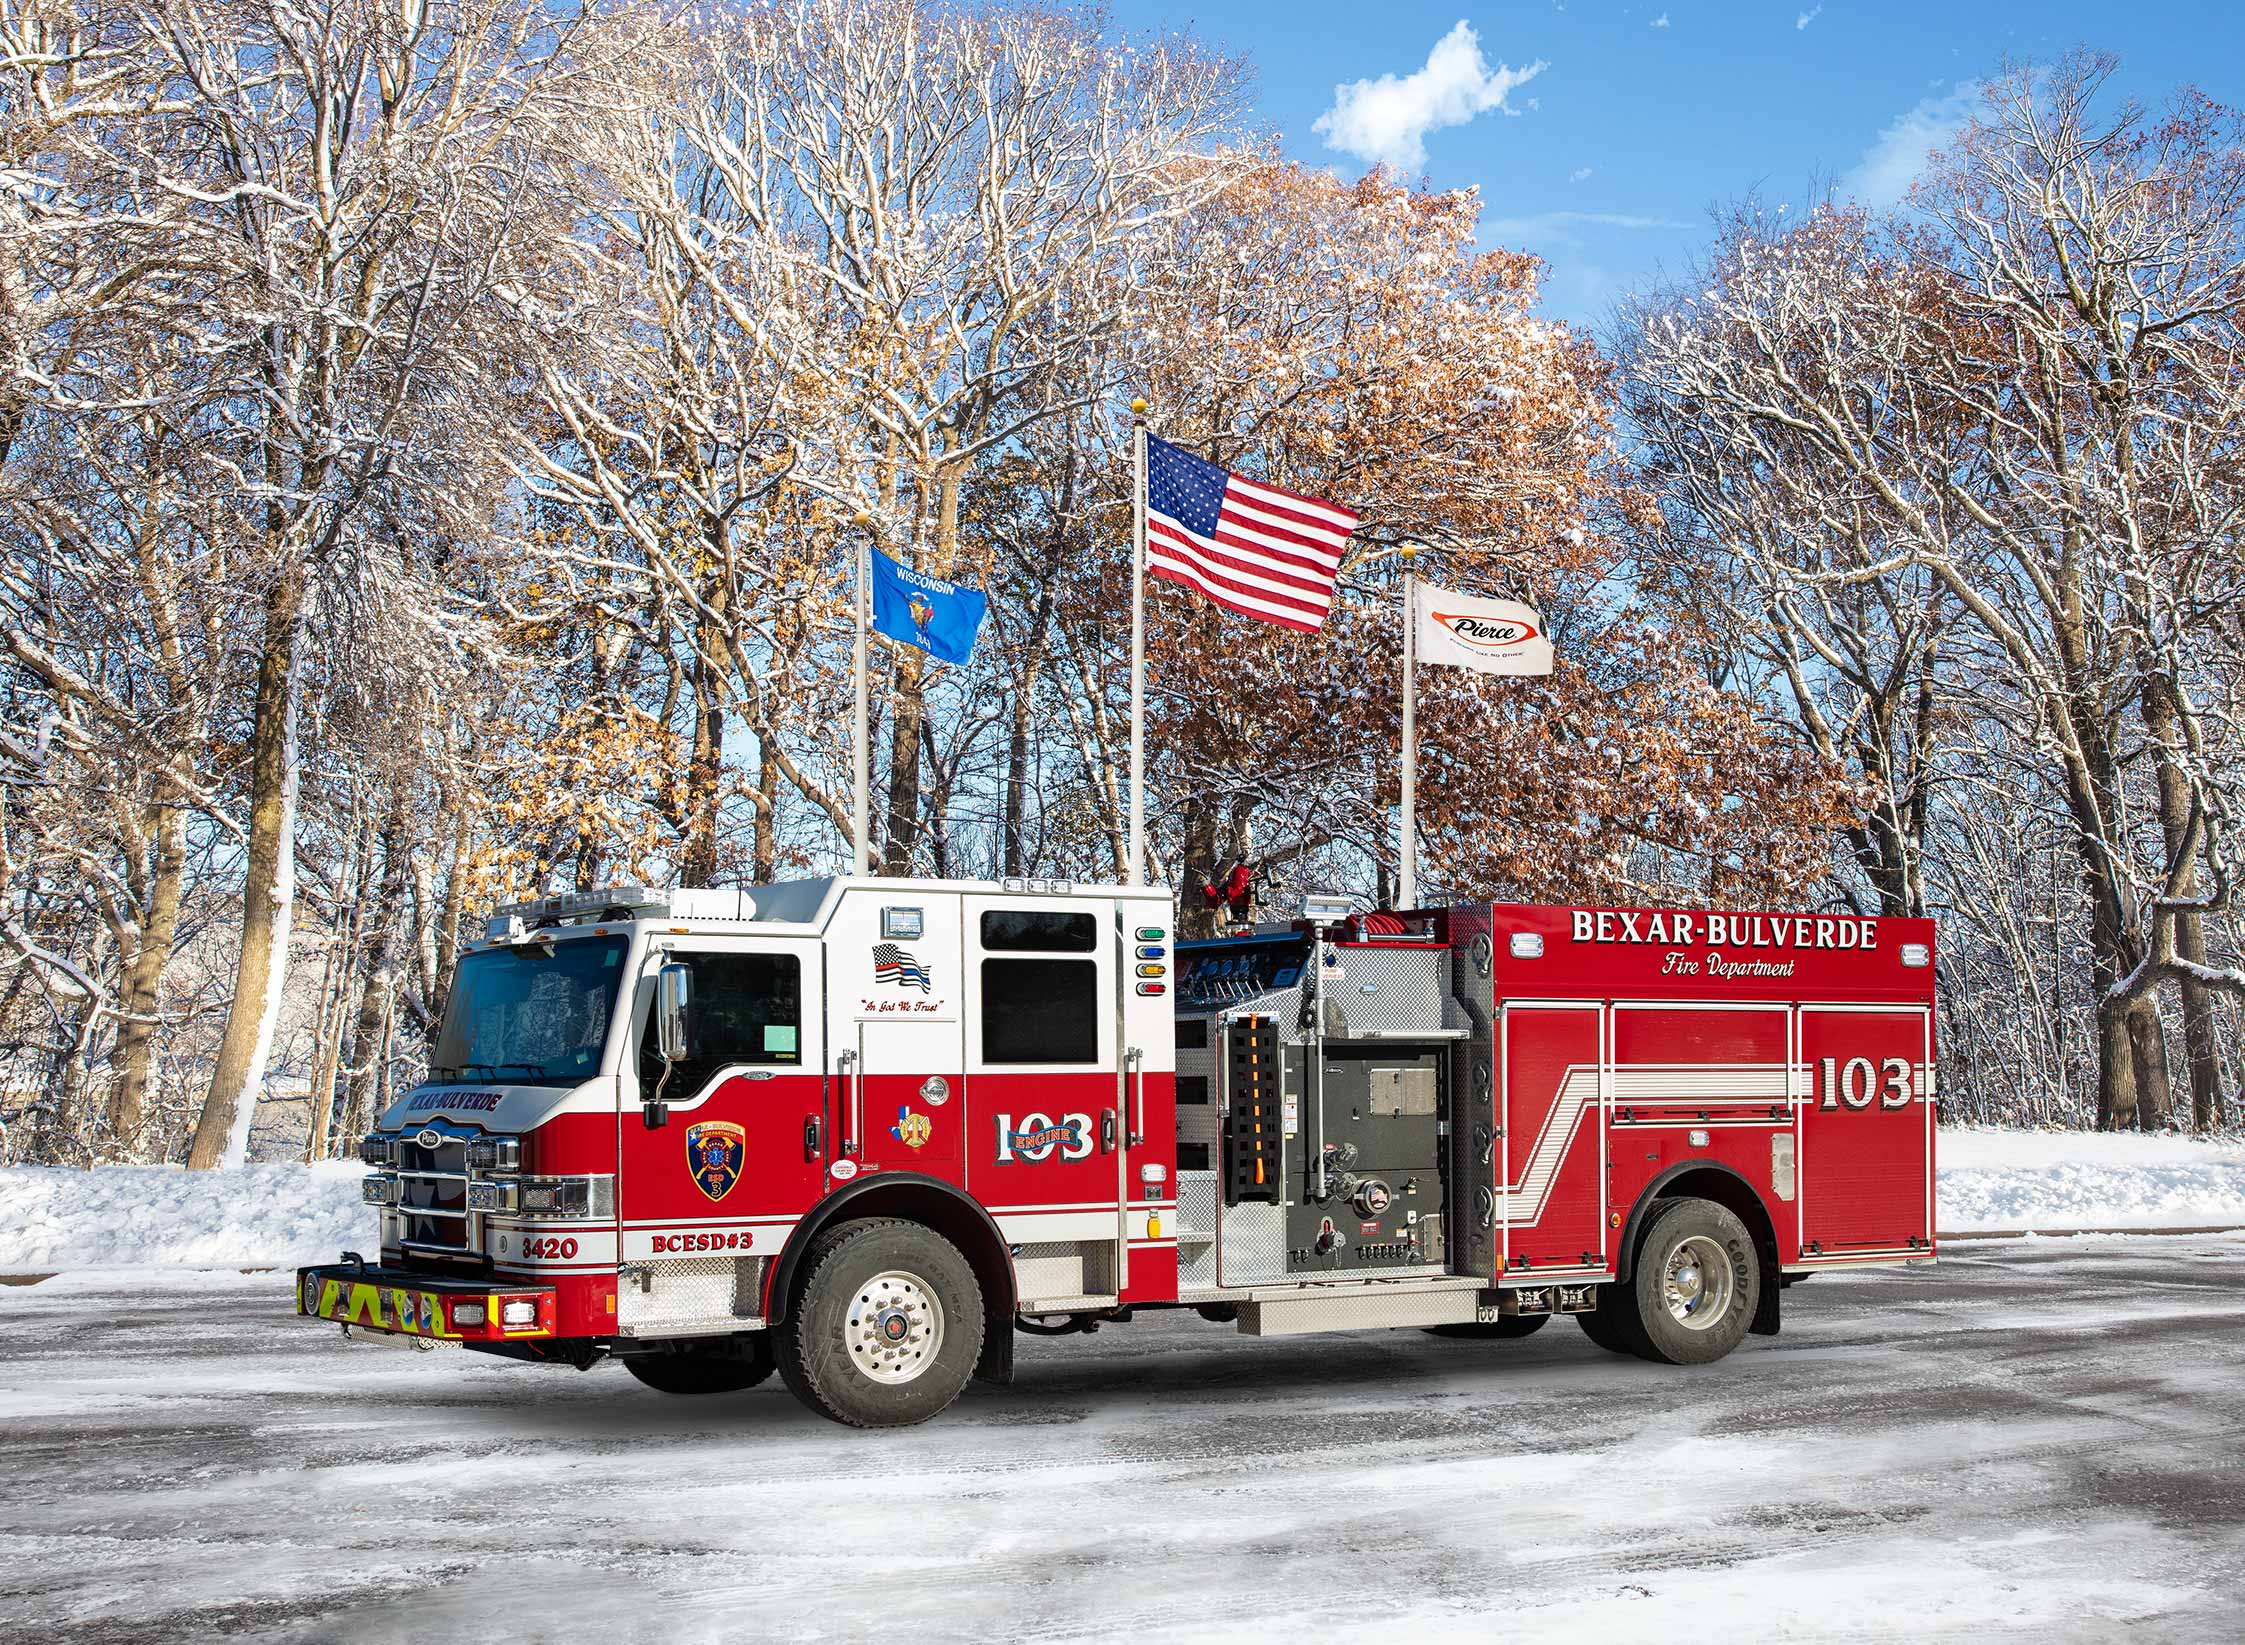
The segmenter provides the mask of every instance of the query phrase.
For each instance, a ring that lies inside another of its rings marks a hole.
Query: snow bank
[[[2020,1229],[2189,1227],[2245,1225],[2245,1142],[2174,1135],[2039,1132],[1945,1128],[1937,1137],[1937,1221],[1942,1232]]]
[[[345,1248],[372,1250],[375,1218],[360,1202],[361,1165],[339,1162],[323,1165],[257,1164],[233,1171],[194,1173],[167,1167],[113,1167],[87,1171],[22,1167],[0,1169],[0,1274],[158,1265],[217,1268],[276,1267],[329,1259]],[[2245,1142],[2184,1137],[1952,1129],[1939,1137],[1938,1223],[1941,1231],[2245,1225]]]
[[[264,1267],[330,1259],[347,1246],[371,1252],[376,1236],[375,1216],[361,1201],[362,1166],[352,1161],[318,1165],[256,1164],[229,1171],[190,1172],[174,1167],[106,1167],[90,1170],[26,1167],[0,1168],[0,1273],[153,1265],[196,1267]]]

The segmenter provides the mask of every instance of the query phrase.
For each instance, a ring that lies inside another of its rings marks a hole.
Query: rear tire
[[[1759,1304],[1761,1273],[1753,1241],[1743,1222],[1725,1206],[1695,1198],[1678,1198],[1650,1217],[1638,1248],[1630,1285],[1635,1326],[1644,1343],[1635,1350],[1648,1359],[1678,1365],[1705,1364],[1726,1356],[1742,1342],[1752,1324]]]
[[[1446,1338],[1480,1340],[1516,1340],[1532,1335],[1546,1324],[1552,1316],[1547,1313],[1504,1316],[1493,1322],[1460,1322],[1424,1327],[1427,1333]]]
[[[861,1428],[895,1427],[926,1421],[951,1405],[970,1379],[981,1352],[984,1330],[982,1297],[972,1267],[953,1243],[920,1224],[893,1218],[849,1223],[819,1236],[805,1256],[803,1282],[778,1332],[776,1356],[782,1379],[805,1405],[834,1421]]]
[[[775,1367],[769,1332],[757,1332],[688,1346],[683,1344],[669,1351],[623,1356],[624,1366],[641,1384],[660,1392],[677,1396],[737,1392],[757,1386],[768,1378]]]

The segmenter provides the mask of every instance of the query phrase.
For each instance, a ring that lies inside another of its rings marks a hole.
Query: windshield
[[[574,1085],[596,1073],[616,1002],[628,938],[616,937],[526,943],[471,953],[461,961],[430,1062],[429,1079],[438,1082],[473,1080],[527,1084]]]

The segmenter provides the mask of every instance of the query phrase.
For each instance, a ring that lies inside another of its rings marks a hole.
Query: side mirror
[[[657,1051],[664,1062],[673,1064],[686,1060],[689,1054],[692,975],[690,967],[682,964],[663,964],[658,973],[656,1008]]]

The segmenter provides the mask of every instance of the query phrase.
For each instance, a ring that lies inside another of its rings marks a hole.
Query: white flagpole
[[[861,511],[852,520],[857,529],[853,573],[853,613],[854,617],[852,738],[853,780],[853,873],[862,878],[870,873],[869,807],[868,601],[869,561],[866,554],[872,526],[871,515]]]
[[[1127,834],[1128,864],[1125,883],[1134,886],[1144,884],[1143,728],[1144,700],[1144,579],[1146,531],[1146,402],[1141,399],[1132,401],[1134,482],[1131,595],[1131,624],[1128,827]]]
[[[1403,583],[1403,672],[1400,852],[1398,908],[1408,910],[1417,906],[1416,865],[1416,784],[1415,677],[1416,649],[1415,544],[1404,544],[1400,551],[1406,568]]]

